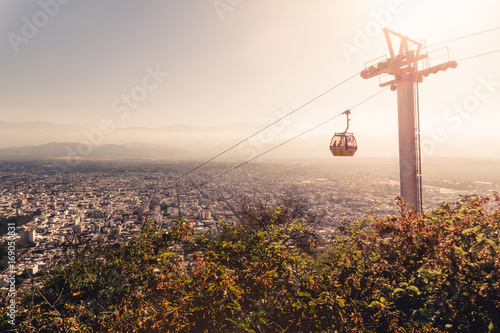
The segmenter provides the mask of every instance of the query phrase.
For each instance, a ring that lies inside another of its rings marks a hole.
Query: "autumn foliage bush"
[[[221,232],[217,237],[209,237],[196,233],[189,222],[178,220],[170,230],[162,230],[152,221],[145,223],[140,234],[120,246],[79,246],[68,263],[54,267],[46,276],[41,290],[20,299],[16,330],[28,332],[267,332],[500,332],[500,216],[497,195],[494,202],[485,197],[468,196],[455,203],[442,204],[439,209],[422,215],[405,208],[400,199],[396,201],[401,216],[374,217],[369,214],[362,220],[340,226],[326,242],[320,242],[307,221],[307,217],[290,208],[293,202],[289,201],[275,207],[261,206],[247,207],[246,214],[237,225],[220,224]],[[3,319],[0,330],[14,329]]]

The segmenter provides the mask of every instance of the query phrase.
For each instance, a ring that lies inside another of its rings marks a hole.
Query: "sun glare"
[[[478,21],[483,19],[478,15],[474,15],[479,11],[483,11],[490,5],[492,5],[492,1],[469,1],[461,0],[457,1],[445,0],[440,1],[422,0],[407,7],[402,14],[399,24],[405,33],[411,34],[417,38],[427,40],[434,43],[434,39],[449,38],[468,30]]]

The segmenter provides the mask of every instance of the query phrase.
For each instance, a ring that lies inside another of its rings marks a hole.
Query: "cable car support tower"
[[[456,61],[449,61],[447,46],[436,51],[444,54],[448,57],[448,61],[435,66],[430,66],[428,53],[422,53],[423,44],[386,28],[383,28],[389,51],[391,57],[370,66],[365,65],[365,69],[359,74],[365,79],[379,76],[379,87],[390,86],[393,91],[397,91],[399,147],[400,191],[406,206],[413,208],[422,213],[422,192],[421,169],[420,136],[420,125],[418,105],[418,83],[422,82],[429,74],[450,68],[456,68]],[[393,39],[400,40],[398,55],[396,54],[393,45]],[[381,77],[388,75],[394,77],[382,83]],[[420,62],[423,69],[418,69]]]

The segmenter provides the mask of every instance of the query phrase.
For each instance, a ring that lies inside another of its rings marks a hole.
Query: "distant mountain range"
[[[104,159],[121,159],[140,158],[163,159],[172,160],[189,157],[189,152],[181,149],[172,149],[148,144],[138,143],[130,143],[125,145],[107,144],[101,145],[96,147],[75,142],[69,142],[57,143],[54,142],[35,146],[28,146],[4,148],[0,149],[0,159],[19,159],[30,158],[43,159],[66,158],[81,158]]]
[[[55,158],[75,157],[99,159],[108,158],[116,159],[131,158],[179,160],[206,160],[233,146],[252,134],[262,129],[267,124],[249,123],[238,123],[215,126],[202,126],[176,125],[152,128],[146,127],[114,128],[109,134],[80,126],[57,124],[46,122],[8,122],[0,121],[0,159]],[[283,130],[266,130],[234,147],[217,159],[221,161],[243,161],[254,157],[300,133],[303,129],[287,127]],[[490,147],[486,145],[476,145],[464,155],[464,149],[468,144],[468,136],[452,136],[450,132],[450,139],[445,142],[437,143],[423,137],[422,142],[422,156],[451,156],[478,159],[497,159],[500,154],[499,147]],[[332,133],[300,137],[264,155],[263,159],[327,158],[331,156],[328,148]],[[355,133],[358,143],[358,151],[355,157],[369,157],[398,156],[398,142],[397,133],[382,133],[377,134]],[[486,142],[489,140],[476,137],[476,142]]]
[[[87,158],[135,158],[207,160],[263,128],[267,124],[251,123],[238,123],[215,126],[201,126],[177,125],[153,128],[145,127],[116,128],[110,133],[104,133],[78,126],[57,124],[45,122],[22,122],[14,123],[0,121],[0,159],[31,158],[60,158],[77,156]],[[298,131],[293,128],[286,128],[286,130],[267,130],[231,150],[217,160],[247,160],[288,139]],[[328,148],[331,137],[327,134],[299,138],[265,155],[265,158],[314,158],[329,157],[330,153]],[[365,146],[364,152],[375,153],[380,156],[395,154],[394,147],[383,146],[383,150],[374,146],[374,141],[366,140],[373,150]],[[90,141],[94,144],[88,153],[82,154],[78,149],[83,150]],[[397,142],[390,138],[380,138],[385,142]]]
[[[205,142],[191,139],[185,140],[180,144],[175,139],[169,143],[174,147],[169,147],[139,142],[120,144],[104,144],[96,146],[91,145],[87,142],[52,142],[40,145],[31,145],[14,147],[0,148],[0,160],[25,159],[49,159],[72,158],[105,159],[150,159],[173,160],[206,160],[218,154],[237,143],[239,139],[226,141],[226,143],[215,146],[209,145],[209,139]],[[269,153],[265,154],[264,159],[284,159],[327,158],[332,157],[329,148],[329,138],[315,136],[297,139]],[[279,141],[264,143],[247,141],[242,144],[228,151],[220,157],[217,161],[242,161],[250,159],[275,146]],[[367,146],[364,152],[370,152]],[[190,147],[188,149],[182,147]]]
[[[213,141],[223,141],[251,130],[260,126],[255,124],[246,124],[240,123],[218,126],[199,127],[186,125],[176,125],[152,128],[146,127],[115,128],[107,134],[94,129],[75,125],[69,125],[35,121],[31,122],[10,122],[0,121],[0,148],[30,146],[58,142],[80,142],[89,141],[89,137],[94,140],[99,140],[97,145],[106,144],[126,144],[130,142],[142,142],[162,146],[172,146],[172,141],[177,146],[181,146],[188,141],[187,147],[195,141],[206,143],[208,136]]]

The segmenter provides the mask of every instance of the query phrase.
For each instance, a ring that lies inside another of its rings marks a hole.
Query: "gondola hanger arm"
[[[345,114],[347,118],[347,126],[345,131],[344,132],[344,133],[348,133],[347,132],[349,128],[349,124],[350,120],[349,116],[351,113],[351,111],[349,110],[347,110],[342,113]]]

